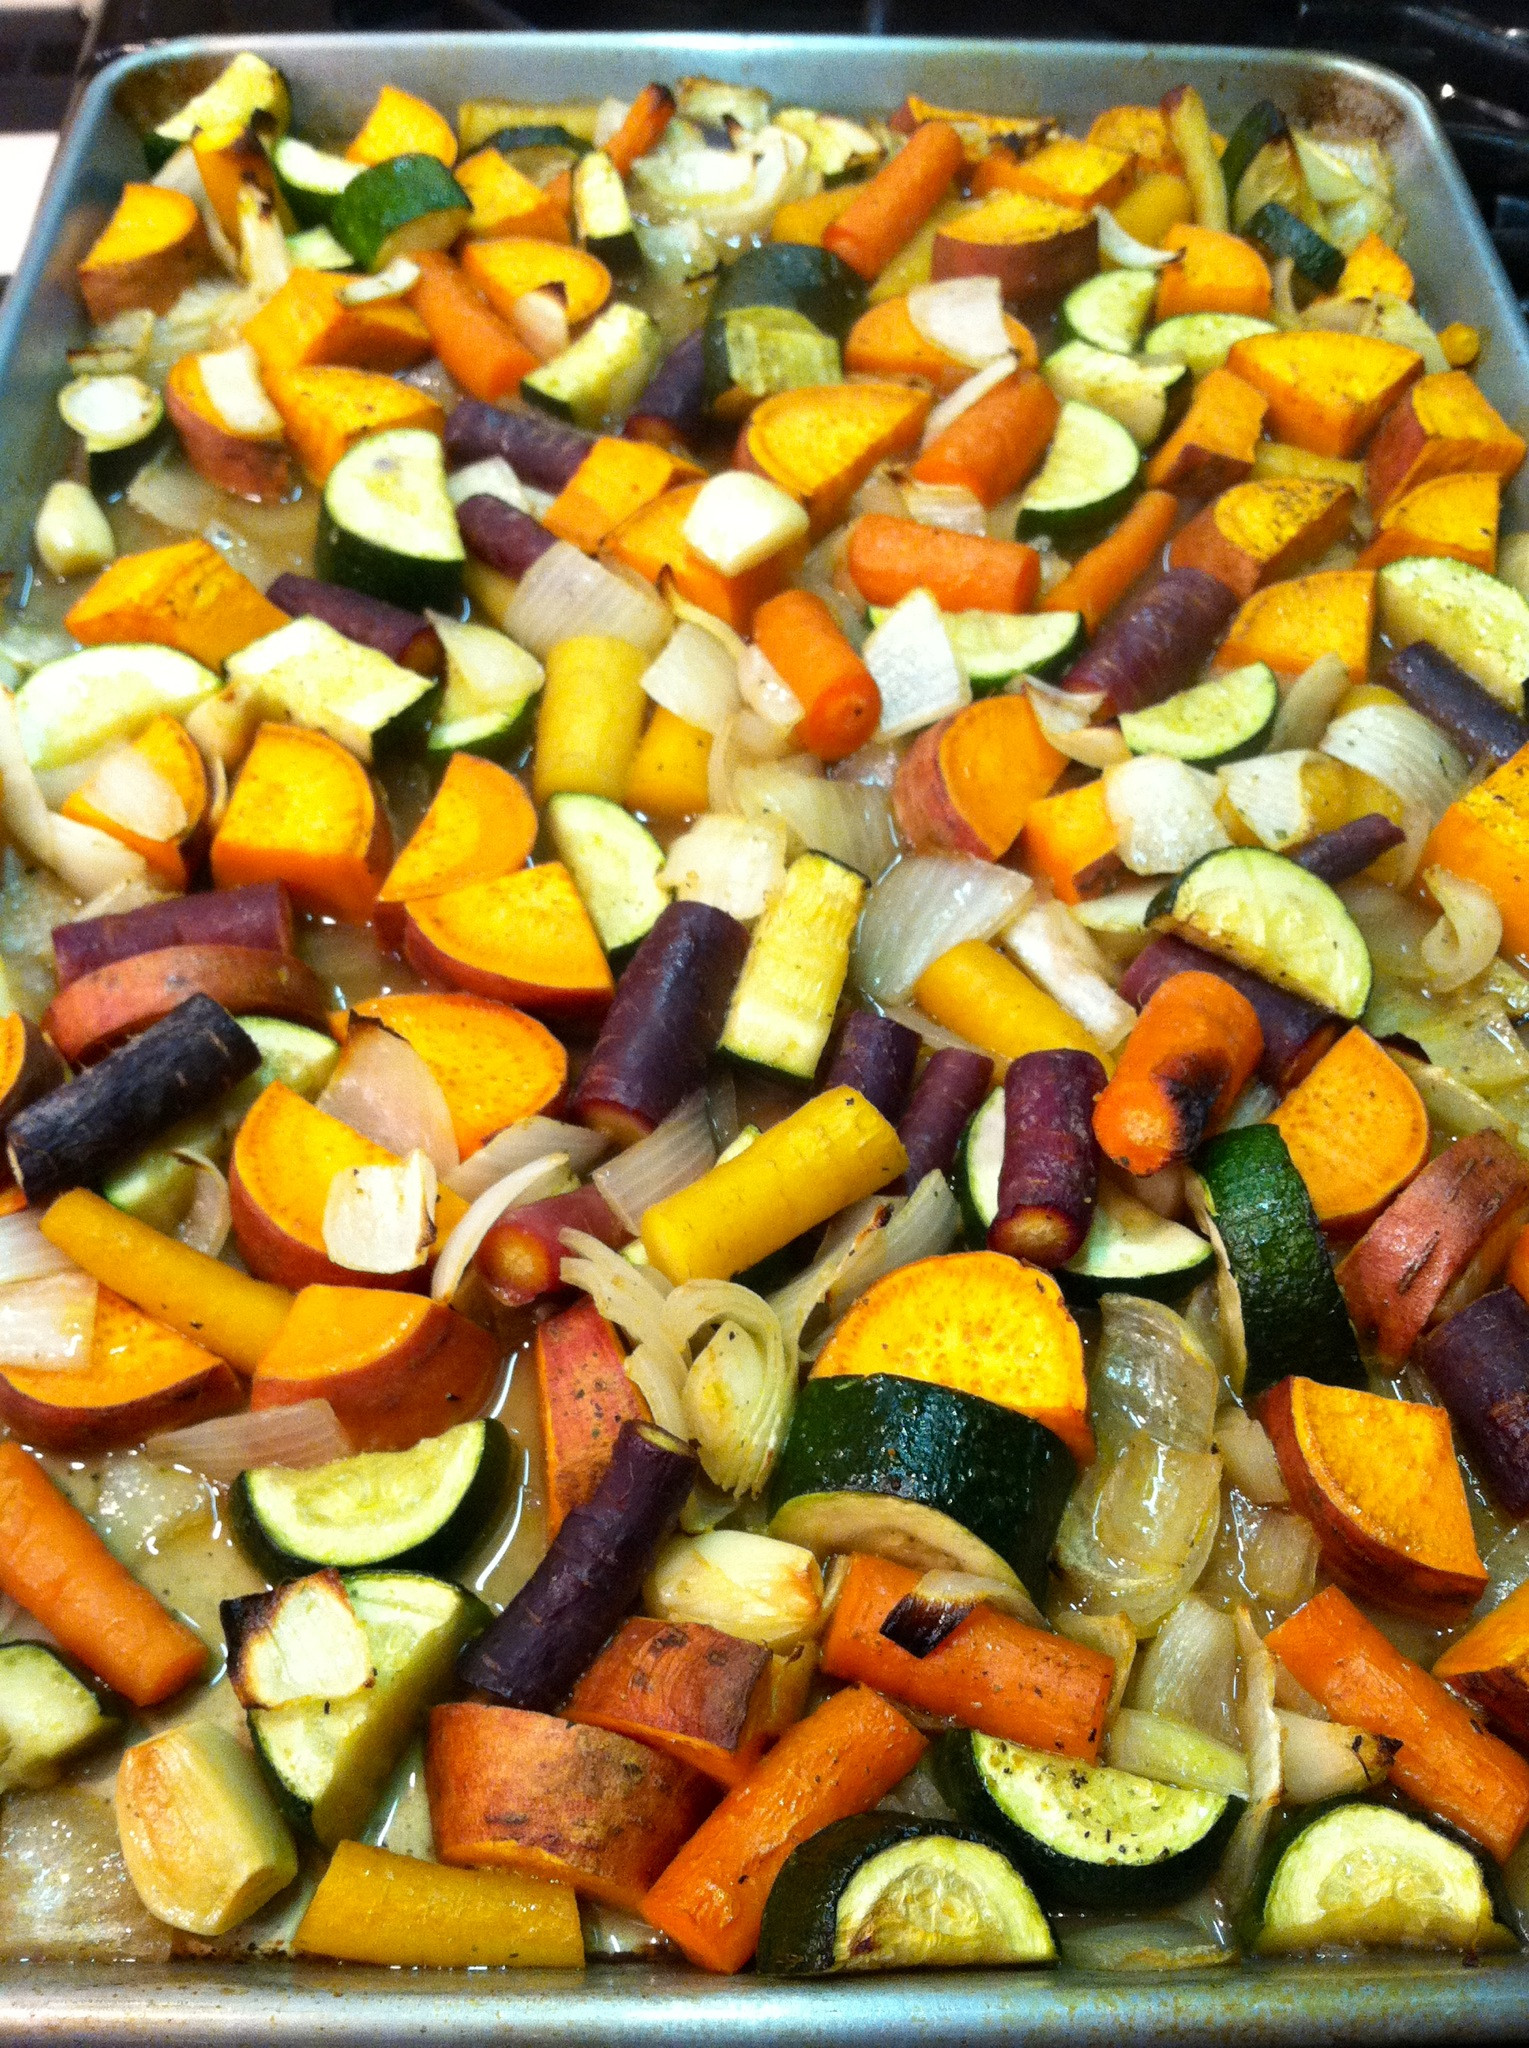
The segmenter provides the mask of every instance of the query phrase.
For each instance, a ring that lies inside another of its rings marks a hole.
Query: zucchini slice
[[[318,149],[294,136],[283,136],[272,151],[272,162],[278,186],[300,228],[327,227],[338,198],[366,167]]]
[[[1424,639],[1463,668],[1497,700],[1521,718],[1525,711],[1525,682],[1529,675],[1529,601],[1517,589],[1471,564],[1445,557],[1405,557],[1383,567],[1377,581],[1378,623],[1382,632],[1398,649]]]
[[[605,264],[615,277],[629,277],[640,267],[641,259],[630,208],[622,178],[605,150],[594,150],[580,157],[572,173],[572,208],[578,240],[587,251]]]
[[[524,175],[543,189],[565,171],[572,171],[582,157],[590,152],[592,144],[559,125],[539,123],[500,128],[477,145],[473,153],[490,149],[496,151]]]
[[[456,610],[466,554],[447,487],[444,456],[440,437],[423,428],[398,428],[365,437],[337,462],[325,485],[315,551],[315,575],[409,610]]]
[[[1092,405],[1071,399],[1064,401],[1045,461],[1021,494],[1016,531],[1019,536],[1037,533],[1066,534],[1104,523],[1122,509],[1136,486],[1142,462],[1135,439],[1119,421]]]
[[[333,272],[344,272],[354,268],[354,258],[335,239],[326,225],[307,228],[286,238],[288,252],[294,267]]]
[[[1074,338],[1100,349],[1130,357],[1138,348],[1156,298],[1158,273],[1152,270],[1126,268],[1102,272],[1078,285],[1063,301],[1061,315],[1064,326]]]
[[[671,898],[655,879],[666,858],[663,848],[637,819],[612,800],[589,794],[563,793],[555,795],[546,804],[545,820],[558,856],[570,871],[607,956],[636,945],[653,926]]]
[[[608,418],[622,417],[639,398],[663,352],[660,331],[651,316],[633,305],[618,303],[608,306],[568,347],[522,379],[521,397],[556,417],[592,430]]]
[[[1265,1123],[1227,1131],[1209,1141],[1197,1155],[1190,1190],[1219,1254],[1223,1321],[1245,1363],[1239,1390],[1248,1403],[1295,1369],[1315,1381],[1365,1390],[1367,1383],[1353,1330],[1310,1199],[1278,1127]]]
[[[491,1611],[472,1594],[440,1580],[409,1572],[347,1574],[343,1586],[365,1635],[375,1673],[374,1683],[339,1700],[313,1699],[249,1711],[249,1729],[258,1758],[285,1811],[327,1847],[360,1834],[402,1752],[413,1737],[426,1710],[452,1690],[459,1651],[489,1624]]]
[[[333,203],[327,223],[336,238],[365,270],[380,271],[399,257],[448,248],[467,227],[471,218],[470,199],[439,159],[421,151],[389,158],[365,169],[345,186]]]
[[[1267,145],[1289,135],[1287,119],[1282,109],[1270,100],[1263,99],[1256,102],[1243,117],[1228,139],[1221,161],[1229,209],[1235,205],[1239,184],[1252,162]]]
[[[812,1080],[826,1045],[848,971],[850,942],[868,889],[864,875],[821,853],[801,854],[788,868],[785,886],[757,924],[727,1015],[718,1049],[733,1059],[802,1081]]]
[[[80,377],[70,382],[58,393],[58,410],[66,425],[81,437],[86,452],[90,487],[97,497],[109,499],[120,495],[166,438],[166,414],[162,396],[134,374],[120,373]]]
[[[968,675],[974,698],[996,693],[1017,674],[1047,680],[1061,675],[1081,652],[1085,638],[1081,613],[1063,611],[1010,614],[976,610],[943,614],[942,622],[958,661]],[[872,624],[879,624],[886,611],[873,608]]]
[[[973,1249],[986,1249],[989,1229],[996,1217],[999,1185],[1006,1134],[1004,1091],[1001,1086],[993,1090],[971,1118],[960,1139],[952,1171],[967,1244]]]
[[[105,1714],[95,1693],[75,1675],[54,1651],[36,1642],[0,1644],[0,1793],[51,1785],[65,1765],[112,1729],[115,1723]]]
[[[842,366],[838,341],[818,329],[803,313],[782,306],[735,308],[708,322],[703,335],[703,365],[707,401],[726,415],[741,414],[749,401],[787,390],[842,382]]]
[[[719,280],[709,308],[708,319],[714,321],[730,311],[761,306],[782,307],[801,314],[819,330],[841,342],[866,306],[867,285],[838,256],[823,248],[803,244],[771,243],[745,251]]]
[[[1248,315],[1225,313],[1194,313],[1174,316],[1150,329],[1143,342],[1143,353],[1150,358],[1169,358],[1183,362],[1197,379],[1213,368],[1223,367],[1232,346],[1243,338],[1276,331],[1270,322]]]
[[[428,752],[439,754],[462,750],[499,758],[514,752],[529,736],[531,709],[545,679],[541,664],[506,635],[486,626],[434,613],[430,616],[446,655],[446,680],[427,741]],[[449,492],[466,472],[460,472],[447,483]]]
[[[371,1452],[301,1471],[277,1466],[243,1471],[230,1492],[230,1516],[235,1535],[252,1562],[275,1582],[326,1566],[343,1570],[387,1566],[399,1569],[446,1570],[457,1564],[487,1527],[498,1505],[509,1467],[509,1439],[502,1425],[488,1418],[464,1423],[401,1452]]]
[[[1344,256],[1335,246],[1278,200],[1267,200],[1249,217],[1243,231],[1272,260],[1290,258],[1296,274],[1315,292],[1330,292],[1336,287],[1344,266]]]
[[[918,1967],[996,1966],[1053,1962],[1057,1956],[1051,1930],[1028,1885],[998,1849],[975,1830],[902,1814],[875,1812],[839,1819],[793,1850],[770,1888],[755,1965],[765,1975],[806,1976]]]
[[[1160,435],[1167,416],[1168,391],[1187,375],[1183,364],[1166,358],[1149,360],[1104,350],[1082,340],[1071,341],[1046,359],[1042,367],[1045,378],[1060,401],[1077,400],[1104,413],[1124,426],[1139,447],[1149,446]],[[1110,276],[1129,275],[1118,271]]]
[[[38,771],[67,767],[111,745],[134,740],[152,719],[163,712],[180,719],[220,688],[218,676],[186,654],[157,644],[111,644],[86,648],[36,668],[14,695],[18,722],[28,762]]]
[[[1262,1880],[1244,1916],[1243,1941],[1258,1954],[1279,1955],[1331,1946],[1446,1949],[1475,1953],[1516,1948],[1514,1936],[1496,1917],[1489,1882],[1477,1855],[1461,1841],[1394,1807],[1366,1802],[1345,1802],[1311,1810],[1295,1819],[1277,1836],[1265,1859]]]
[[[434,680],[395,663],[377,650],[352,641],[320,619],[307,614],[240,650],[224,664],[227,680],[255,687],[295,722],[327,733],[368,763],[377,749],[415,733],[436,690]]]
[[[1260,752],[1271,733],[1281,700],[1276,677],[1266,664],[1254,663],[1213,677],[1141,711],[1122,713],[1119,722],[1123,738],[1133,753],[1165,755],[1209,769]]]
[[[204,131],[229,130],[240,133],[263,117],[268,132],[284,132],[290,122],[290,94],[283,74],[251,52],[239,53],[211,83],[144,138],[144,152],[151,172],[160,169],[178,149]]]
[[[1148,922],[1155,930],[1170,931],[1352,1022],[1361,1016],[1370,995],[1374,972],[1364,938],[1333,888],[1281,855],[1262,848],[1232,847],[1205,854],[1160,891],[1148,910]]]
[[[1213,1875],[1244,1802],[1227,1794],[1164,1784],[1127,1772],[1027,1749],[993,1736],[962,1730],[944,1736],[934,1752],[935,1782],[960,1816],[1000,1842],[1027,1876],[1044,1904],[1106,1910],[1157,1908],[1186,1897]]]
[[[979,1397],[890,1374],[810,1379],[802,1390],[773,1478],[770,1534],[825,1556],[862,1550],[920,1569],[953,1569],[1020,1583],[1044,1600],[1048,1556],[1075,1473],[1071,1452],[1043,1425]]]

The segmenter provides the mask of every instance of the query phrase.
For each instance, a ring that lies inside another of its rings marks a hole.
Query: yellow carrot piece
[[[567,1885],[511,1870],[450,1868],[353,1841],[340,1842],[294,1936],[294,1952],[386,1966],[460,1968],[506,1966],[582,1969],[584,1953],[576,1897]]]
[[[730,1278],[856,1201],[878,1191],[907,1169],[907,1155],[891,1124],[857,1090],[838,1087],[819,1094],[765,1133],[733,1160],[718,1165],[689,1186],[651,1206],[642,1219],[642,1238],[651,1263],[676,1284],[696,1278]]]
[[[252,1278],[165,1235],[85,1189],[75,1189],[56,1200],[40,1222],[44,1234],[88,1274],[144,1311],[249,1374],[274,1340],[292,1305],[292,1296],[284,1289]]]
[[[549,654],[539,714],[533,770],[534,795],[538,803],[559,792],[587,793],[622,802],[627,775],[638,747],[648,702],[640,682],[649,660],[629,643],[601,635],[579,635],[560,642]]]
[[[928,968],[914,989],[915,1001],[931,1019],[993,1055],[1001,1070],[1012,1060],[1034,1051],[1067,1048],[1091,1052],[1112,1072],[1114,1062],[1092,1036],[1047,993],[990,944],[970,940],[946,952]]]

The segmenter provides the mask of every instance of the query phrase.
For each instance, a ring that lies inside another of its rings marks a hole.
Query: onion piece
[[[1034,886],[1027,877],[995,864],[954,855],[912,855],[902,859],[876,882],[865,905],[855,943],[854,974],[861,991],[882,1006],[906,999],[929,966],[954,947],[971,940],[987,940],[1011,924],[1030,899]]]
[[[904,486],[905,516],[923,525],[985,538],[988,532],[987,511],[979,498],[963,485],[927,484],[910,481]]]
[[[716,736],[740,707],[737,666],[717,639],[693,624],[681,623],[640,679],[647,696],[685,722]]]
[[[403,297],[413,289],[420,277],[419,266],[407,257],[397,257],[382,270],[372,275],[353,278],[341,285],[338,295],[341,303],[347,306],[365,305]]]
[[[896,853],[888,796],[881,789],[814,775],[799,768],[793,760],[740,767],[733,775],[733,795],[744,817],[782,819],[800,847],[818,851],[853,868],[874,881],[887,867]]]
[[[830,778],[837,782],[853,783],[890,792],[895,782],[901,756],[900,751],[891,741],[872,739],[850,756],[835,765]]]
[[[847,1258],[830,1279],[824,1300],[830,1323],[838,1320],[871,1286],[896,1268],[948,1252],[960,1237],[960,1212],[945,1175],[933,1170],[922,1179],[909,1198],[897,1205],[879,1230],[857,1236]]]
[[[879,688],[882,710],[877,737],[888,740],[906,737],[972,702],[970,683],[954,652],[935,599],[925,589],[914,589],[899,601],[866,640],[861,656]]]
[[[1005,325],[999,280],[996,276],[953,277],[938,283],[916,286],[907,294],[906,311],[920,337],[974,370],[1012,354],[1012,344]]]
[[[39,1370],[84,1370],[90,1361],[98,1291],[96,1280],[73,1268],[0,1287],[0,1360],[5,1366]]]
[[[918,1034],[925,1045],[933,1050],[948,1049],[982,1053],[986,1057],[992,1057],[982,1047],[937,1023],[912,1004],[885,1003],[881,1006],[887,1016]]]
[[[673,615],[654,590],[639,581],[630,581],[560,540],[539,557],[521,580],[499,623],[507,634],[543,662],[551,649],[565,640],[579,635],[600,634],[623,640],[651,656],[656,655],[673,629]]]
[[[259,361],[251,344],[243,342],[231,348],[199,355],[197,365],[208,401],[224,426],[237,436],[275,438],[283,432],[283,420],[268,397],[261,379]]]
[[[1235,1703],[1238,1662],[1236,1630],[1231,1616],[1191,1594],[1175,1608],[1142,1656],[1132,1696],[1133,1704],[1142,1710],[1190,1725],[1220,1742],[1237,1742]]]
[[[707,562],[727,578],[743,574],[806,537],[810,523],[806,508],[769,478],[749,471],[725,470],[710,477],[693,501],[682,526],[683,539]]]
[[[1407,802],[1424,808],[1433,826],[1467,783],[1470,768],[1463,755],[1435,724],[1421,713],[1402,703],[1368,703],[1343,714],[1328,725],[1319,750],[1371,775]]]
[[[1045,1620],[1023,1588],[995,1578],[936,1568],[925,1573],[915,1586],[894,1605],[885,1618],[878,1633],[916,1658],[927,1656],[974,1612],[978,1605],[987,1605],[1030,1626],[1045,1629]]]
[[[1166,756],[1142,755],[1106,771],[1104,782],[1105,806],[1118,834],[1117,852],[1124,865],[1138,876],[1179,872],[1204,854],[1230,846],[1230,839],[1214,807],[1218,789],[1215,778]]]
[[[1146,245],[1130,235],[1119,223],[1109,208],[1099,205],[1092,209],[1097,224],[1100,253],[1115,267],[1158,269],[1182,260],[1183,252],[1165,250]]]
[[[1265,1840],[1282,1788],[1282,1735],[1274,1704],[1275,1682],[1274,1661],[1254,1627],[1247,1607],[1237,1608],[1236,1627],[1240,1664],[1237,1722],[1249,1768],[1249,1801],[1236,1825],[1216,1884],[1228,1913],[1235,1918],[1244,1907],[1256,1881]]]
[[[1421,904],[1379,884],[1356,879],[1340,886],[1338,892],[1365,940],[1377,975],[1420,987],[1430,976],[1422,957],[1421,944],[1434,922]]]
[[[311,1399],[296,1404],[229,1415],[149,1437],[144,1446],[144,1456],[154,1464],[185,1467],[220,1485],[233,1482],[243,1470],[269,1466],[306,1470],[351,1456],[353,1447],[327,1399]]]
[[[781,1325],[787,1349],[794,1362],[799,1362],[806,1333],[817,1311],[825,1305],[833,1283],[849,1270],[861,1248],[879,1237],[902,1205],[899,1197],[873,1197],[844,1211],[829,1230],[812,1265],[768,1297]]]
[[[926,419],[920,447],[925,449],[950,425],[972,406],[1016,371],[1019,366],[1017,358],[1011,351],[988,363],[932,408]]]
[[[431,1298],[441,1302],[451,1302],[490,1226],[509,1209],[567,1191],[572,1180],[567,1153],[553,1151],[507,1173],[475,1198],[442,1245],[431,1279]]]
[[[175,1231],[178,1240],[192,1249],[214,1258],[220,1255],[228,1239],[232,1225],[230,1193],[224,1173],[210,1160],[195,1151],[177,1150],[174,1155],[192,1166],[195,1174],[192,1202]]]
[[[1362,1794],[1384,1781],[1400,1744],[1396,1739],[1372,1734],[1351,1725],[1321,1720],[1277,1706],[1276,1716],[1281,1732],[1282,1799],[1288,1805],[1310,1805]]]
[[[660,888],[671,890],[678,901],[702,901],[745,923],[756,920],[785,884],[788,835],[785,824],[778,818],[746,819],[727,812],[708,812],[697,818],[693,826],[671,844],[666,860],[655,879]]]
[[[1220,1460],[1214,1453],[1186,1451],[1159,1444],[1144,1430],[1133,1437],[1112,1466],[1101,1459],[1085,1473],[1066,1505],[1057,1539],[1056,1556],[1072,1597],[1092,1613],[1124,1613],[1142,1637],[1150,1636],[1193,1587],[1210,1557],[1220,1520]]]
[[[1244,1575],[1249,1590],[1274,1611],[1288,1616],[1315,1593],[1319,1553],[1317,1537],[1311,1523],[1300,1514],[1273,1507],[1261,1515],[1244,1552]]]
[[[1101,1302],[1101,1335],[1090,1372],[1090,1411],[1101,1454],[1106,1462],[1123,1453],[1140,1430],[1161,1443],[1184,1451],[1210,1451],[1220,1382],[1216,1367],[1184,1319],[1166,1305],[1143,1298],[1111,1292]]]
[[[1502,915],[1494,898],[1478,884],[1437,864],[1425,870],[1422,879],[1441,910],[1440,919],[1422,939],[1420,953],[1432,988],[1446,993],[1460,988],[1487,970],[1500,948],[1503,935]]]
[[[510,309],[510,322],[521,341],[542,362],[549,361],[569,346],[570,328],[565,289],[559,286],[543,286],[522,295],[513,302]]]
[[[26,1209],[0,1218],[0,1287],[76,1270],[73,1260],[42,1234],[37,1211]]]
[[[1270,752],[1318,747],[1340,699],[1350,686],[1347,668],[1341,656],[1327,652],[1319,656],[1294,680],[1278,707],[1268,748]]]
[[[0,688],[0,821],[21,850],[49,869],[79,895],[88,899],[119,882],[146,882],[148,867],[142,858],[106,832],[71,819],[57,817],[48,811],[23,746],[13,696]]]
[[[414,1150],[402,1161],[340,1169],[331,1179],[326,1196],[322,1229],[326,1255],[336,1264],[352,1271],[392,1275],[423,1267],[435,1240],[435,1213],[438,1183],[434,1168],[424,1151]]]
[[[1133,758],[1117,723],[1092,724],[1092,720],[1105,700],[1102,692],[1066,692],[1027,676],[1006,687],[1005,695],[1021,690],[1027,695],[1046,740],[1059,751],[1087,766],[1105,769],[1128,761]]]
[[[572,1255],[561,1260],[560,1275],[565,1284],[581,1288],[590,1295],[600,1313],[636,1340],[636,1347],[626,1360],[626,1376],[648,1403],[654,1422],[686,1441],[690,1431],[681,1400],[688,1363],[684,1351],[671,1334],[662,1314],[666,1283],[654,1269],[635,1266],[586,1233],[568,1230],[561,1233],[561,1242]]]
[[[671,1539],[660,1552],[644,1585],[643,1606],[654,1617],[679,1623],[704,1624],[783,1655],[815,1639],[823,1626],[823,1575],[812,1551],[766,1536],[735,1529]]]
[[[752,711],[740,709],[726,723],[720,733],[714,736],[707,767],[709,805],[713,811],[726,812],[735,810],[734,779],[739,769],[765,761],[778,761],[791,751],[790,737],[782,728],[765,720]]]
[[[788,1359],[780,1322],[766,1300],[735,1282],[699,1280],[675,1288],[662,1305],[666,1328],[679,1345],[690,1344],[705,1327],[716,1324],[715,1333],[690,1366],[682,1396],[688,1434],[696,1443],[703,1468],[712,1482],[735,1496],[758,1495],[768,1479],[785,1436],[796,1399],[796,1371]]]
[[[461,1163],[449,1107],[440,1084],[413,1046],[375,1019],[352,1016],[344,1052],[315,1106],[400,1158],[417,1149],[425,1153],[439,1179],[453,1173]]]
[[[470,1203],[511,1172],[553,1151],[565,1155],[571,1172],[582,1175],[589,1170],[608,1148],[609,1141],[602,1133],[537,1115],[516,1122],[496,1134],[444,1179],[442,1184]]]
[[[506,458],[502,456],[485,457],[454,472],[447,478],[447,493],[454,508],[474,496],[489,496],[534,516],[529,494]]]
[[[738,691],[744,704],[768,723],[790,731],[800,722],[803,714],[802,703],[756,644],[748,644],[737,661],[736,679]]]
[[[1117,995],[1109,980],[1106,961],[1089,934],[1059,901],[1034,905],[1001,932],[1001,942],[1027,972],[1106,1049],[1112,1049],[1128,1036],[1138,1020],[1136,1010]]]
[[[653,1132],[594,1171],[593,1181],[616,1216],[635,1235],[639,1232],[643,1215],[655,1203],[695,1182],[715,1164],[716,1154],[704,1089],[698,1089],[686,1098]]]
[[[178,840],[186,831],[189,823],[185,803],[173,784],[136,748],[124,744],[101,755],[89,779],[82,785],[81,794],[95,811],[148,841],[167,842]]]
[[[1234,1487],[1254,1503],[1281,1507],[1290,1500],[1272,1441],[1260,1423],[1240,1407],[1229,1403],[1216,1414],[1214,1430],[1215,1449],[1220,1453],[1227,1478]]]

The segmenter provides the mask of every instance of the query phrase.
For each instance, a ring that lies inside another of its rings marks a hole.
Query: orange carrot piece
[[[935,120],[922,123],[899,154],[888,159],[823,235],[823,245],[869,282],[875,278],[920,229],[944,197],[965,159],[959,134],[946,122]]]
[[[1046,878],[1058,898],[1069,905],[1083,900],[1088,872],[1113,859],[1119,838],[1105,803],[1102,777],[1042,799],[1030,807],[1022,833],[1023,866],[1033,875]]]
[[[869,1809],[920,1761],[926,1740],[893,1706],[865,1687],[854,1686],[837,1693],[790,1730],[740,1785],[730,1792],[663,1872],[642,1902],[643,1915],[676,1943],[693,1963],[720,1974],[741,1971],[754,1952],[770,1887],[792,1849],[834,1821]]]
[[[1132,1175],[1147,1176],[1188,1157],[1227,1112],[1256,1067],[1263,1051],[1262,1032],[1253,1006],[1241,992],[1214,975],[1193,971],[1168,978],[1151,996],[1120,1053],[1116,1071],[1095,1105],[1093,1123],[1096,1139],[1107,1156]]]
[[[1026,545],[922,525],[916,521],[872,513],[861,518],[852,529],[847,557],[850,575],[869,604],[892,606],[916,587],[929,590],[943,611],[985,610],[1015,613],[1029,609],[1039,585],[1039,555]]]
[[[1159,275],[1154,317],[1158,323],[1172,316],[1205,312],[1231,313],[1266,318],[1272,301],[1272,282],[1268,267],[1256,249],[1240,236],[1188,222],[1171,227],[1162,239],[1163,248],[1183,252],[1181,261],[1166,266]]]
[[[754,642],[802,704],[804,715],[794,735],[801,744],[824,761],[842,760],[871,738],[881,718],[881,702],[877,684],[821,596],[791,588],[767,600],[754,616]]]
[[[1039,465],[1059,416],[1060,406],[1047,381],[1035,371],[1022,369],[993,388],[937,435],[912,466],[911,476],[920,483],[960,486],[973,492],[989,508],[1021,486]]]
[[[208,1661],[204,1643],[162,1607],[155,1597],[116,1560],[88,1522],[54,1486],[41,1466],[15,1442],[0,1443],[0,1588],[44,1625],[70,1654],[139,1708],[159,1704],[201,1677]]]
[[[661,138],[676,110],[675,98],[669,88],[661,84],[649,83],[632,103],[619,129],[604,145],[604,149],[620,176],[625,177],[637,159],[648,153]]]
[[[622,1424],[627,1420],[649,1421],[649,1407],[625,1373],[625,1354],[614,1329],[587,1297],[538,1325],[533,1353],[546,1462],[547,1538],[554,1537],[567,1514],[591,1498],[608,1468]]]
[[[1499,1861],[1505,1861],[1529,1824],[1529,1762],[1477,1726],[1468,1708],[1391,1643],[1336,1587],[1328,1587],[1267,1636],[1267,1648],[1333,1718],[1400,1742],[1391,1770],[1392,1781],[1410,1797],[1484,1846]]]
[[[492,403],[517,394],[522,378],[537,366],[537,360],[486,301],[447,254],[437,251],[420,251],[415,258],[420,274],[408,300],[429,331],[437,356],[450,375],[474,398]]]
[[[1330,1229],[1350,1232],[1360,1229],[1421,1170],[1429,1155],[1429,1127],[1426,1109],[1411,1079],[1366,1032],[1356,1026],[1334,1045],[1284,1099],[1268,1119],[1280,1129],[1309,1194],[1318,1220]]]
[[[1142,495],[1110,534],[1079,558],[1067,575],[1042,599],[1036,609],[1047,611],[1080,611],[1090,636],[1142,575],[1156,563],[1178,519],[1178,500],[1168,491],[1152,489]]]
[[[981,1604],[924,1658],[915,1657],[880,1634],[887,1616],[918,1583],[920,1573],[877,1556],[853,1556],[822,1644],[821,1669],[828,1675],[869,1685],[917,1709],[1029,1747],[1092,1762],[1097,1758],[1115,1671],[1110,1658],[1071,1639],[1035,1628]]]

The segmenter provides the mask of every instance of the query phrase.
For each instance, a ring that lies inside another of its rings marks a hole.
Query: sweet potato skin
[[[614,1329],[587,1297],[538,1324],[533,1353],[547,1467],[546,1510],[548,1539],[555,1537],[566,1515],[592,1498],[609,1465],[619,1431],[625,1420],[650,1420],[647,1404],[625,1373],[625,1356]]]
[[[212,945],[171,946],[114,962],[74,979],[55,999],[45,1016],[46,1029],[61,1052],[77,1064],[94,1062],[129,1037],[165,1017],[191,994],[207,994],[233,1014],[279,1015],[323,1031],[327,1027],[327,997],[316,975],[300,960],[256,947]]]
[[[1433,1667],[1433,1674],[1485,1712],[1490,1720],[1521,1745],[1529,1741],[1529,1587],[1522,1586],[1443,1652]]]
[[[568,1720],[631,1735],[726,1786],[739,1782],[766,1746],[762,1712],[768,1701],[771,1654],[764,1646],[740,1640],[706,1625],[634,1618],[626,1622],[572,1692],[566,1710]]]
[[[124,188],[116,212],[75,273],[91,321],[101,326],[123,311],[143,307],[163,315],[197,276],[212,254],[196,204],[181,194],[129,182]],[[137,256],[114,256],[112,252],[131,230],[131,218],[149,208],[157,215],[154,246]]]
[[[242,436],[224,425],[213,413],[205,395],[197,359],[188,355],[173,365],[164,388],[165,407],[191,466],[211,482],[236,495],[258,502],[278,501],[292,488],[289,457],[283,441]]]

